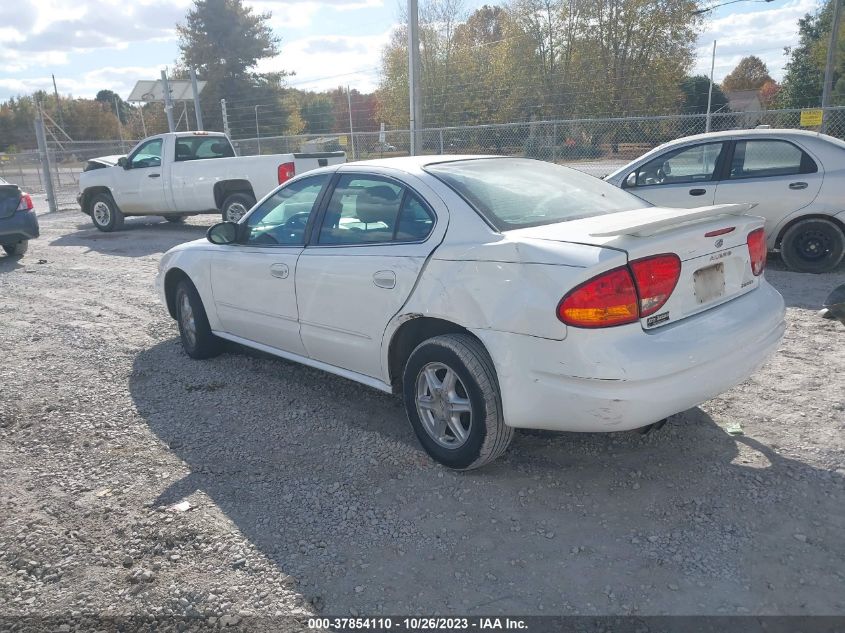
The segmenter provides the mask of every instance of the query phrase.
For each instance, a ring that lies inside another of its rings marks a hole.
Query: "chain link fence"
[[[559,163],[599,177],[606,175],[660,144],[685,136],[702,133],[707,129],[707,115],[676,115],[666,116],[542,121],[462,127],[429,128],[418,132],[419,154],[489,154],[507,156],[522,156]],[[242,156],[250,155],[345,150],[349,160],[364,160],[409,155],[411,142],[409,130],[394,130],[383,132],[340,132],[332,134],[264,137],[232,140],[237,153]],[[108,141],[78,141],[48,144],[49,165],[58,209],[76,208],[79,177],[89,159],[108,155],[126,155],[136,143],[135,139]],[[818,130],[818,127],[801,127],[801,109],[732,113],[715,113],[710,116],[710,131],[756,128],[761,127]],[[42,157],[37,150],[12,154],[0,154],[0,177],[19,184],[31,193],[45,193]],[[845,139],[845,107],[834,107],[827,110],[828,134]]]

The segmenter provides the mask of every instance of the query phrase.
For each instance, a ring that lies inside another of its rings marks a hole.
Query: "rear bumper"
[[[39,237],[40,231],[36,214],[31,211],[16,211],[12,216],[0,219],[0,245],[9,245],[17,243],[21,241],[35,239]]]
[[[565,431],[604,432],[638,428],[693,407],[724,392],[743,381],[759,368],[777,348],[785,330],[783,298],[764,279],[756,290],[706,312],[667,326],[646,332],[637,324],[602,330],[568,328],[566,340],[558,341],[485,330],[474,330],[493,357],[499,380],[506,423],[511,426]]]

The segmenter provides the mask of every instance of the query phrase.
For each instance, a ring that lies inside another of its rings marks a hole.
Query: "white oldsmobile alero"
[[[765,278],[766,241],[761,218],[746,214],[752,205],[721,205],[689,209],[650,207],[640,199],[596,178],[553,164],[519,158],[430,156],[351,163],[315,170],[289,181],[258,202],[239,223],[224,222],[209,228],[207,238],[176,246],[162,257],[156,288],[179,327],[185,352],[198,360],[220,353],[222,338],[312,366],[387,392],[401,393],[414,431],[431,458],[454,469],[475,469],[504,453],[516,427],[570,431],[619,431],[644,427],[710,399],[747,378],[774,352],[784,332],[784,302]]]

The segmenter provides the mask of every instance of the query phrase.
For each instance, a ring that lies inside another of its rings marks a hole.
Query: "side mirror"
[[[120,157],[117,162],[117,165],[121,167],[125,170],[126,170],[130,169],[130,165],[129,161],[127,157]]]
[[[231,244],[236,242],[238,237],[238,224],[229,221],[216,224],[210,227],[207,232],[207,238],[209,242],[219,245]]]
[[[635,187],[637,183],[637,172],[632,172],[625,178],[624,185],[627,188]]]

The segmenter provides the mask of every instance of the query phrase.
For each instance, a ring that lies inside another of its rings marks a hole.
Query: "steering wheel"
[[[300,212],[291,216],[283,225],[285,229],[293,230],[300,229],[304,230],[307,224],[308,219],[310,215],[310,212]]]

